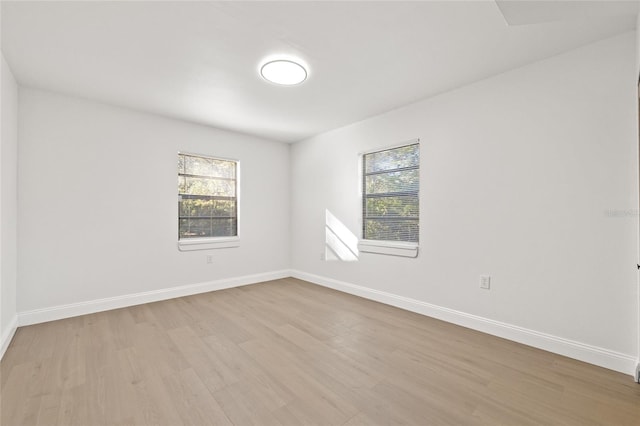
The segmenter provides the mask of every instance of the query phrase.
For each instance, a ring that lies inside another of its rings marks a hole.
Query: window
[[[234,237],[238,236],[238,161],[178,153],[178,237],[180,243],[211,241],[215,239]]]
[[[417,245],[419,237],[419,142],[408,145],[364,154],[362,163],[363,171],[363,217],[362,230],[364,240],[413,243]]]

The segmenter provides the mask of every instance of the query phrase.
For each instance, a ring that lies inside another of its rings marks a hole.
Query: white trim
[[[289,277],[290,270],[282,270],[257,274],[223,279],[144,292],[94,300],[27,311],[18,313],[18,325],[23,326],[51,321],[104,311],[175,298],[262,282]]]
[[[373,240],[361,240],[358,245],[359,252],[381,254],[396,256],[415,258],[418,256],[418,244],[415,243],[401,242],[379,241]]]
[[[193,152],[183,151],[177,151],[178,155],[184,155],[194,157],[200,157],[213,160],[217,160],[233,162],[239,163],[239,159],[235,158],[226,157],[214,156],[210,154],[202,154]]]
[[[2,359],[12,340],[17,330],[18,322],[18,316],[14,315],[10,322],[8,327],[2,334],[0,338],[0,360]]]
[[[296,270],[292,270],[291,275],[296,278],[358,296],[438,319],[534,347],[596,365],[634,376],[637,362],[636,357],[599,347],[501,322],[413,299],[341,281]]]
[[[224,248],[234,248],[240,246],[240,237],[222,237],[220,238],[205,238],[183,239],[178,241],[178,250],[183,251],[206,250]]]
[[[372,149],[365,151],[360,152],[357,154],[361,157],[367,154],[369,154],[399,148],[416,144],[420,144],[420,138],[416,137],[408,140],[390,145],[382,145],[378,148]]]

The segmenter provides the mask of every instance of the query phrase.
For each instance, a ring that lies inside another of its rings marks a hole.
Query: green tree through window
[[[179,222],[178,231],[179,239],[221,237],[237,236],[237,161],[232,161],[180,153],[178,157],[178,200]]]
[[[363,160],[363,237],[367,240],[418,242],[419,230],[419,143],[365,154]]]

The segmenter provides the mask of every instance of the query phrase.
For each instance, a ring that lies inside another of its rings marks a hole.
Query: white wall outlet
[[[479,285],[481,289],[490,289],[490,287],[491,277],[488,275],[481,275],[480,278],[480,285]]]
[[[326,253],[322,252],[320,255],[320,259],[321,261],[325,261],[326,259]]]
[[[213,259],[212,255],[206,255],[206,262],[207,264],[211,264],[213,263]]]

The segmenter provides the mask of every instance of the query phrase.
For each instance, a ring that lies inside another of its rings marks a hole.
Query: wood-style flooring
[[[275,425],[370,425],[401,424],[424,425],[529,425],[552,424],[597,425],[640,425],[640,386],[629,376],[291,278],[19,328],[1,363],[1,425]]]

